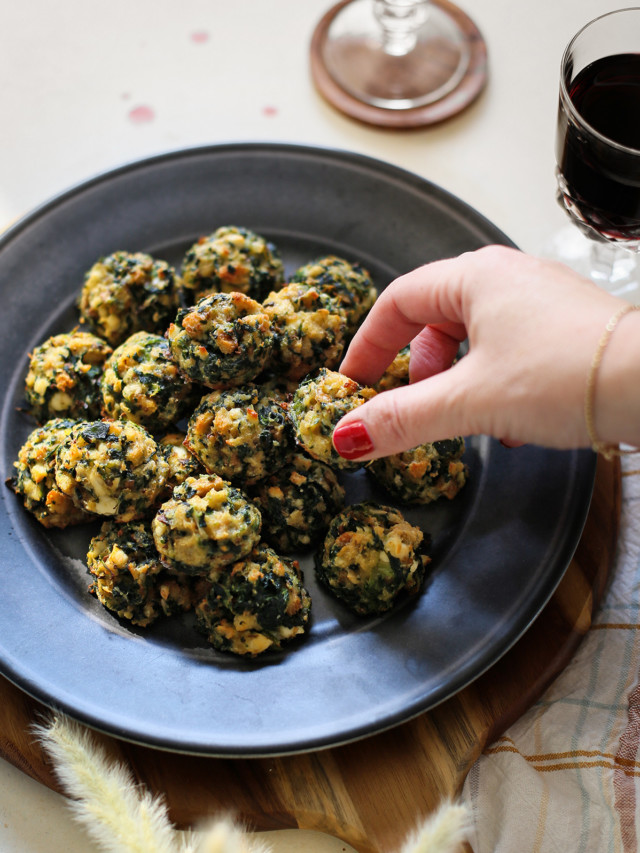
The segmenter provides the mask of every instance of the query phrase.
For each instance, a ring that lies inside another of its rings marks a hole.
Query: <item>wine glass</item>
[[[557,198],[586,239],[556,240],[556,256],[612,293],[635,301],[640,294],[640,278],[636,254],[640,249],[640,8],[628,8],[602,15],[584,26],[569,43],[562,57],[556,147]]]
[[[486,82],[486,48],[477,27],[465,13],[448,0],[342,0],[323,17],[314,33],[311,48],[311,70],[318,88],[333,104],[349,114],[365,121],[390,126],[422,125],[446,118],[464,107],[478,95]]]

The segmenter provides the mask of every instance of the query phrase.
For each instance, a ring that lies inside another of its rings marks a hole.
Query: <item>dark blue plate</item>
[[[3,489],[0,510],[0,671],[33,697],[89,725],[119,737],[165,749],[215,755],[252,756],[306,751],[364,737],[398,724],[450,697],[490,667],[524,632],[554,592],[577,546],[589,506],[595,469],[594,454],[527,447],[509,451],[485,437],[468,438],[469,483],[456,500],[405,512],[433,536],[432,567],[423,595],[378,619],[355,618],[315,583],[311,557],[301,560],[313,601],[313,625],[306,640],[253,662],[215,652],[195,633],[188,617],[165,621],[139,631],[115,618],[87,593],[86,547],[95,526],[48,532],[26,512],[8,488]],[[225,224],[245,225],[277,242],[289,272],[317,255],[332,252],[368,266],[379,289],[399,274],[425,262],[495,242],[510,244],[507,237],[466,204],[425,180],[387,164],[352,153],[285,145],[237,144],[179,151],[128,165],[74,188],[18,222],[0,241],[0,293],[4,319],[0,347],[1,392],[0,457],[3,478],[10,476],[17,451],[34,425],[20,410],[28,352],[48,335],[69,330],[77,320],[74,304],[86,271],[98,257],[118,249],[146,251],[178,264],[185,249],[199,236]],[[362,473],[347,477],[350,501],[370,495],[389,502]]]

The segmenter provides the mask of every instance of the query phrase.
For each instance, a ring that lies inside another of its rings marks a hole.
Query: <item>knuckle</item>
[[[501,266],[511,261],[514,255],[517,250],[507,246],[499,244],[491,244],[478,249],[476,255],[484,262],[493,267],[495,265]]]

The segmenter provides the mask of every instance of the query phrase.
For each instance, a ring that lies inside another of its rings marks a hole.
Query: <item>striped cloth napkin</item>
[[[470,842],[475,853],[638,853],[640,846],[640,453],[622,457],[622,509],[619,544],[608,588],[593,623],[571,663],[533,707],[484,752],[468,774],[462,796],[475,817]]]

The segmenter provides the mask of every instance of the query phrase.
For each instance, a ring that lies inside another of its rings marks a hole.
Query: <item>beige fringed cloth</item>
[[[622,457],[622,511],[618,548],[607,589],[592,626],[568,667],[534,706],[482,754],[465,781],[463,801],[472,808],[473,824],[470,840],[474,853],[615,853],[639,853],[640,838],[640,453]]]

